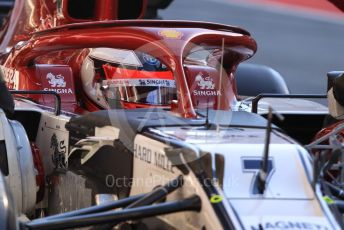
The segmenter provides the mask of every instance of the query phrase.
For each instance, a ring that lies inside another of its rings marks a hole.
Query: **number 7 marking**
[[[244,173],[253,173],[253,177],[251,183],[250,192],[251,190],[252,194],[256,195],[260,194],[258,190],[258,186],[259,178],[258,180],[259,174],[259,170],[260,172],[262,162],[262,158],[258,157],[249,157],[247,158],[242,158],[242,162],[243,170]],[[266,186],[267,186],[275,170],[274,163],[272,158],[269,158],[268,163],[268,171],[266,177]]]

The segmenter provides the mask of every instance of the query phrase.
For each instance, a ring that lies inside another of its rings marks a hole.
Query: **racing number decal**
[[[253,173],[253,177],[251,183],[251,187],[250,191],[255,195],[260,194],[258,190],[258,186],[259,178],[258,180],[259,174],[260,169],[261,171],[262,158],[256,158],[252,157],[250,158],[242,158],[242,162],[243,170],[244,173]],[[266,177],[266,184],[267,186],[275,170],[274,163],[272,158],[269,158],[268,163],[268,171]]]

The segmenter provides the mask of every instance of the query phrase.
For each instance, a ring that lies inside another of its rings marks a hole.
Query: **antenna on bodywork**
[[[272,127],[273,114],[273,110],[271,106],[269,106],[267,120],[268,120],[266,130],[265,143],[264,147],[263,160],[261,164],[261,167],[259,171],[258,178],[258,192],[263,195],[266,188],[266,184],[269,167],[269,150],[271,137]],[[276,117],[281,121],[285,120],[284,119],[282,115],[275,112]]]
[[[224,53],[225,47],[225,38],[222,38],[221,53],[220,68],[219,85],[219,90],[222,91],[223,74],[223,72],[224,66],[223,68],[224,62],[224,55],[225,51]],[[219,110],[221,107],[221,100],[219,96],[217,98],[218,102],[218,106],[217,106]]]
[[[220,69],[219,87],[219,90],[222,91],[223,74],[223,72],[224,66],[223,68],[224,62],[224,58],[225,42],[225,38],[222,38],[221,52]],[[220,125],[218,121],[218,119],[216,119],[216,132],[219,133],[220,131]],[[221,108],[221,100],[219,96],[217,96],[218,104],[217,109],[220,110]]]
[[[209,115],[209,98],[207,98],[207,102],[206,113],[206,119],[205,123],[206,129],[209,129],[210,128]]]

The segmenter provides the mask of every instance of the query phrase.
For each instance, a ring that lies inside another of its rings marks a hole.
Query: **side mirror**
[[[335,118],[339,119],[343,119],[344,117],[342,118],[340,117],[344,115],[344,71],[332,71],[327,74],[328,78],[328,101],[330,114]]]
[[[13,98],[8,89],[4,80],[3,76],[3,72],[4,71],[0,70],[0,108],[4,110],[5,114],[8,116],[10,116],[14,114],[14,107],[15,107]]]
[[[14,5],[14,0],[3,0],[1,1],[0,2],[0,26],[3,24],[3,20],[9,13],[12,9]]]

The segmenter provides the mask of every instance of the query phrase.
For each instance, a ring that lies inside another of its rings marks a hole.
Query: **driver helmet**
[[[172,71],[158,59],[146,53],[129,50],[116,49],[112,48],[95,48],[90,50],[88,55],[83,62],[81,68],[81,78],[83,89],[87,98],[100,109],[110,109],[123,108],[127,109],[157,107],[166,107],[170,105],[172,100],[176,99],[176,86]]]

